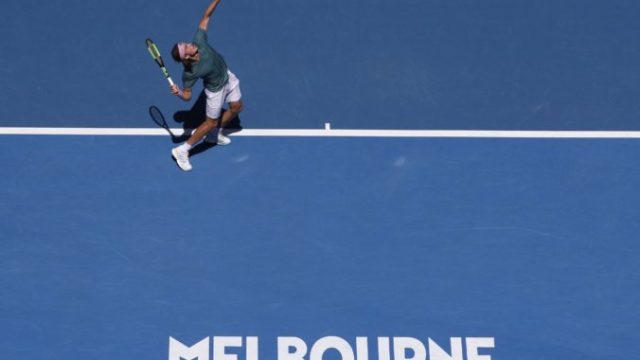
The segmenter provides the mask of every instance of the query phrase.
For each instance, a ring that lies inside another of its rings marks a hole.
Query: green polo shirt
[[[227,69],[228,69],[223,57],[210,46],[207,41],[207,35],[204,30],[198,29],[193,39],[193,43],[197,45],[200,58],[199,62],[192,65],[191,69],[184,71],[182,77],[184,88],[192,88],[199,79],[203,79],[204,87],[209,90],[215,92],[219,91],[226,83],[228,79]]]

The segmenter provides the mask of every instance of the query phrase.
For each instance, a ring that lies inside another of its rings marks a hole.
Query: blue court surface
[[[202,97],[185,104],[170,95],[166,83],[147,52],[143,40],[152,36],[167,59],[173,42],[190,39],[207,1],[64,1],[64,5],[38,0],[0,3],[0,77],[0,276],[0,359],[337,360],[559,360],[632,358],[639,351],[640,315],[639,171],[640,53],[638,41],[640,2],[563,1],[539,3],[527,1],[345,1],[337,2],[223,0],[212,21],[209,37],[240,79],[245,106],[229,146],[198,146],[191,152],[192,172],[181,172],[169,155],[177,140],[167,136],[132,135],[135,129],[159,130],[150,117],[150,107],[159,109],[173,129],[196,127],[204,114]],[[476,130],[540,131],[536,137],[397,137],[390,130]],[[328,122],[333,129],[389,129],[387,137],[332,136],[285,136],[288,129],[321,130]],[[119,129],[131,135],[31,135],[36,128]],[[553,138],[564,129],[580,132],[611,131],[629,138]],[[180,66],[168,59],[169,72],[179,80]]]

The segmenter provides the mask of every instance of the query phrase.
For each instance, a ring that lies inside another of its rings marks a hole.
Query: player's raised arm
[[[205,11],[201,20],[200,19],[199,28],[206,31],[208,27],[209,21],[211,17],[211,16],[220,2],[220,0],[213,0],[209,5]]]

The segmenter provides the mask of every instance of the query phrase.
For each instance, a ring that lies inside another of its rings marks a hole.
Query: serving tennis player
[[[192,96],[192,88],[198,79],[202,79],[206,96],[206,119],[195,131],[186,142],[172,149],[171,153],[180,168],[186,172],[192,169],[189,159],[189,150],[196,144],[203,139],[207,142],[222,145],[227,145],[232,141],[220,131],[243,110],[239,80],[229,69],[223,57],[212,47],[208,44],[207,31],[210,19],[221,0],[213,0],[206,9],[197,30],[192,42],[180,42],[175,45],[171,52],[173,59],[183,64],[184,70],[182,76],[183,88],[181,89],[176,85],[170,86],[171,93],[188,102]],[[222,106],[228,102],[228,110],[222,113]]]

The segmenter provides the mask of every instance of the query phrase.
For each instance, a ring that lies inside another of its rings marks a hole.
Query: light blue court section
[[[483,351],[493,359],[615,359],[637,353],[640,253],[636,204],[640,201],[637,141],[433,139],[236,138],[230,147],[214,147],[192,157],[194,171],[182,174],[168,156],[171,143],[164,137],[84,137],[2,136],[1,141],[0,214],[2,242],[0,249],[0,348],[4,358],[166,359],[170,335],[190,344],[213,335],[260,336],[260,358],[274,360],[276,336],[298,336],[309,341],[332,334],[352,341],[357,336],[403,336],[432,338],[446,345],[449,337],[495,337],[495,348]]]
[[[233,71],[239,76],[245,100],[244,126],[254,128],[321,128],[326,121],[338,128],[588,130],[637,130],[640,113],[640,47],[638,42],[640,3],[634,0],[567,0],[538,2],[521,0],[428,0],[345,0],[329,2],[290,0],[223,0],[213,19],[209,33],[211,44],[224,55]],[[169,94],[167,83],[145,49],[144,40],[149,36],[157,42],[175,79],[180,78],[180,66],[168,58],[173,43],[191,38],[208,1],[78,0],[54,1],[24,0],[0,2],[0,79],[0,126],[123,127],[152,126],[145,112],[154,104],[171,116],[176,112],[193,108]]]

